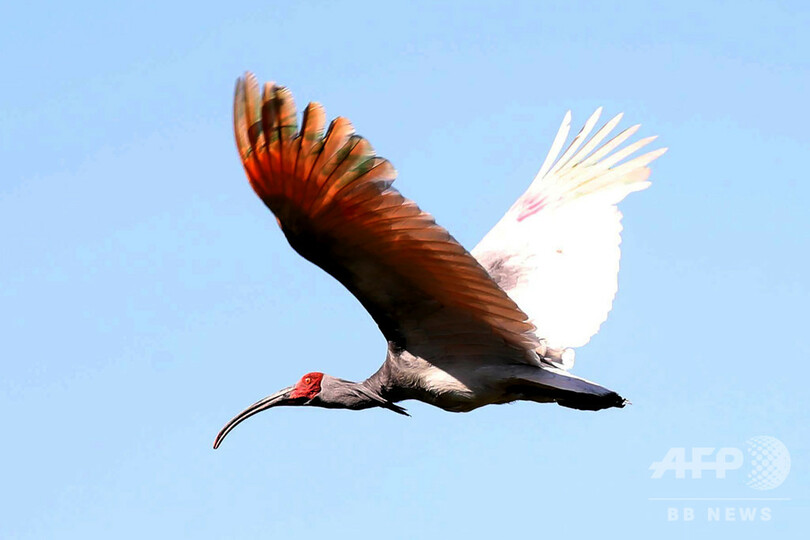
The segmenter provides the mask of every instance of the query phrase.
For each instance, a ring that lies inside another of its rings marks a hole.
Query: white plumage
[[[622,163],[628,157],[656,138],[649,137],[619,148],[640,126],[632,126],[599,146],[621,120],[621,114],[613,118],[588,139],[601,114],[600,107],[588,120],[566,150],[560,155],[570,129],[570,111],[566,114],[548,155],[532,184],[473,250],[472,254],[527,315],[536,328],[536,334],[553,350],[585,345],[606,319],[616,293],[620,254],[621,214],[615,205],[628,194],[648,187],[649,163],[664,153],[667,149],[656,150]],[[557,362],[568,369],[573,363],[573,351],[566,351]]]

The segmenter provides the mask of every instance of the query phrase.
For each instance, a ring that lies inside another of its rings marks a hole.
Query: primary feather
[[[599,107],[563,152],[570,129],[571,113],[567,112],[544,162],[530,186],[472,252],[468,252],[428,214],[391,187],[396,173],[388,161],[376,156],[369,142],[355,134],[348,120],[336,117],[324,134],[325,114],[319,103],[308,104],[299,130],[293,98],[287,89],[266,83],[261,94],[255,78],[249,73],[237,83],[234,117],[237,145],[253,189],[276,216],[293,248],[342,282],[368,310],[388,340],[402,345],[447,339],[445,346],[461,350],[463,342],[482,330],[509,346],[538,353],[569,369],[573,355],[569,348],[584,345],[606,319],[616,292],[620,253],[621,214],[616,206],[627,194],[648,187],[649,164],[667,149],[660,149],[629,160],[631,155],[654,140],[652,136],[621,147],[640,127],[634,124],[605,142],[623,115],[617,115],[590,136],[602,113]],[[536,361],[537,356],[529,353],[527,361]]]
[[[601,107],[590,117],[564,153],[560,154],[570,128],[570,112],[566,114],[548,155],[531,185],[472,252],[495,280],[527,314],[547,347],[558,350],[585,345],[606,319],[616,292],[620,253],[621,214],[616,206],[628,193],[648,188],[649,164],[667,149],[653,151],[626,162],[621,162],[656,138],[649,137],[613,152],[639,128],[633,125],[599,147],[620,121],[621,115],[614,117],[588,139],[601,113]],[[572,366],[571,350],[561,364],[567,368]]]
[[[414,348],[430,341],[435,350],[462,354],[471,344],[482,350],[513,357],[516,352],[528,362],[537,361],[538,340],[527,317],[481,266],[435,219],[391,186],[396,174],[389,162],[376,156],[368,141],[354,134],[351,124],[344,118],[336,118],[324,135],[325,116],[320,104],[307,105],[299,131],[291,94],[284,88],[267,84],[261,97],[254,77],[250,74],[237,82],[235,101],[235,134],[240,154],[252,187],[275,215],[292,248],[339,280],[367,309],[389,342],[400,348]]]

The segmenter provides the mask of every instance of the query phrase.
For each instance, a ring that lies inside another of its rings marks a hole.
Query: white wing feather
[[[532,184],[472,252],[497,282],[528,315],[537,329],[537,334],[552,350],[585,345],[606,319],[616,293],[620,254],[621,214],[616,206],[626,195],[649,186],[647,165],[667,150],[660,149],[620,163],[656,138],[649,137],[617,150],[640,126],[632,126],[598,147],[620,121],[622,114],[613,118],[588,139],[601,113],[600,107],[588,120],[566,150],[560,155],[570,128],[570,111],[566,114],[548,155]],[[564,357],[563,365],[570,368],[572,351]]]

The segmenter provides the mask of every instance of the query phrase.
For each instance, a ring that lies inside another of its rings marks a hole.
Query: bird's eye
[[[310,377],[306,377],[304,380],[304,381],[306,384],[310,384],[311,383],[311,379]]]

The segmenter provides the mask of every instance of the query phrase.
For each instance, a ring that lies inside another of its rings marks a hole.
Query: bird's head
[[[304,404],[318,395],[321,391],[321,385],[324,378],[324,374],[320,372],[311,372],[304,375],[294,386],[290,387],[290,392],[289,399],[294,400],[305,400],[302,402],[292,404]]]
[[[361,383],[356,383],[333,377],[320,372],[311,372],[306,374],[294,385],[283,389],[254,403],[229,421],[218,434],[214,443],[214,449],[218,448],[225,436],[241,422],[258,413],[276,406],[316,406],[326,408],[340,408],[358,410],[373,407],[383,407],[398,413],[407,415],[405,409],[387,400],[370,388]]]
[[[273,407],[280,406],[305,405],[310,404],[311,400],[321,392],[324,374],[319,372],[311,372],[306,374],[294,385],[283,389],[258,401],[244,410],[228,422],[217,435],[214,444],[215,450],[220,445],[225,436],[241,422],[258,413]]]

